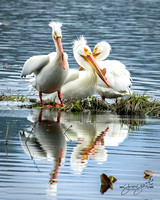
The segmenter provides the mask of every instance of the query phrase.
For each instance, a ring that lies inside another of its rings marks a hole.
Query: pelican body
[[[49,25],[52,29],[52,35],[56,48],[56,52],[53,52],[47,55],[42,55],[34,56],[28,59],[24,64],[21,76],[24,77],[27,75],[34,73],[35,77],[33,81],[31,83],[34,88],[39,91],[39,95],[42,106],[44,106],[43,104],[42,97],[42,93],[46,93],[48,94],[56,91],[58,92],[58,96],[61,102],[62,107],[64,105],[62,100],[60,91],[62,86],[64,82],[67,77],[69,69],[68,59],[68,55],[67,54],[63,52],[63,49],[61,40],[62,36],[61,27],[61,23],[57,22],[50,22]]]
[[[105,100],[105,98],[117,98],[124,95],[129,95],[132,93],[130,89],[131,84],[131,80],[130,73],[126,68],[126,67],[124,64],[117,60],[105,60],[108,56],[111,50],[111,46],[107,42],[103,41],[96,45],[93,51],[93,55],[95,58],[104,75],[105,75],[110,85],[110,87],[109,87],[101,81],[101,79],[98,80],[97,92],[101,95],[102,99]]]
[[[87,71],[70,70],[67,78],[61,90],[63,100],[64,99],[78,99],[85,98],[91,95],[95,92],[97,86],[98,80],[98,76],[100,76],[103,81],[109,86],[108,82],[104,75],[102,73],[93,56],[89,47],[86,43],[87,43],[84,37],[83,36],[74,42],[73,51],[74,57],[76,61],[79,65],[84,67]],[[48,99],[52,98],[53,99],[55,98],[55,94],[51,94],[46,97]]]

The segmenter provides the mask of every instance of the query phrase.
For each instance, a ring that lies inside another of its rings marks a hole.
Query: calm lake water
[[[44,109],[21,109],[17,107],[17,103],[5,102],[0,102],[0,199],[4,200],[13,199],[38,199],[73,200],[111,199],[115,200],[124,199],[153,200],[159,200],[160,191],[160,176],[144,179],[144,171],[148,169],[160,174],[160,119],[121,116],[108,113],[98,114],[85,113],[81,114],[59,113]],[[78,68],[73,56],[72,47],[74,40],[81,35],[85,36],[91,49],[100,41],[105,40],[111,44],[112,50],[108,59],[118,59],[126,65],[132,76],[132,90],[141,94],[145,92],[160,101],[160,0],[131,0],[95,1],[63,1],[47,1],[23,0],[11,1],[1,0],[0,13],[0,92],[4,94],[22,94],[33,97],[38,97],[33,92],[29,92],[28,83],[20,78],[20,73],[26,59],[33,55],[47,54],[55,50],[51,35],[51,30],[48,24],[52,19],[63,23],[62,29],[63,33],[63,46],[66,53],[68,52],[70,68]],[[109,176],[114,176],[117,180],[113,185],[113,190],[109,189],[102,195],[100,191],[101,185],[100,176],[103,172]],[[6,135],[8,131],[8,142],[6,145]]]

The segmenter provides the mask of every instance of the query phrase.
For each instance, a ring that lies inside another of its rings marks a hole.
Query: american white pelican
[[[49,25],[52,29],[52,34],[53,40],[55,44],[56,50],[56,52],[53,52],[47,55],[42,55],[34,56],[28,59],[24,64],[21,76],[23,77],[32,73],[36,76],[32,83],[31,83],[34,88],[39,91],[39,95],[42,107],[43,105],[42,97],[42,93],[51,93],[56,91],[58,92],[58,96],[61,103],[60,105],[62,106],[64,105],[61,97],[61,93],[60,91],[62,86],[64,82],[67,77],[69,69],[68,58],[67,54],[63,52],[63,49],[61,41],[62,35],[61,28],[62,24],[58,22],[53,22],[53,21],[49,23]]]
[[[104,82],[99,79],[98,84],[97,91],[101,96],[104,101],[105,99],[106,98],[117,98],[124,95],[128,95],[132,93],[130,89],[131,84],[131,80],[130,73],[126,68],[126,67],[124,64],[117,60],[105,60],[108,56],[111,50],[111,46],[107,42],[103,41],[96,45],[93,51],[93,55],[98,64],[101,69],[103,73],[106,77],[110,85],[110,87],[107,86]]]
[[[98,75],[105,83],[103,84],[107,84],[109,88],[109,86],[108,82],[106,78],[102,73],[93,56],[89,47],[86,43],[87,43],[83,36],[74,42],[73,49],[74,57],[76,61],[79,65],[84,67],[87,71],[70,70],[67,78],[62,88],[61,89],[62,98],[65,99],[78,99],[85,98],[91,95],[95,92],[97,86],[98,80]],[[53,99],[57,96],[54,94],[50,94],[44,99]]]

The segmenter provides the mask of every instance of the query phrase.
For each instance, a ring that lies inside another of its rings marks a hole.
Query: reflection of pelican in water
[[[129,128],[126,124],[122,125],[120,122],[120,118],[116,115],[108,115],[104,114],[106,115],[96,115],[94,119],[95,120],[94,124],[93,122],[78,123],[73,124],[72,131],[77,132],[77,140],[79,140],[79,143],[74,149],[71,156],[71,165],[73,169],[75,171],[80,173],[86,165],[88,161],[88,160],[93,159],[91,160],[96,160],[99,164],[107,160],[108,156],[107,151],[105,147],[110,146],[117,146],[126,139],[128,135]]]
[[[60,164],[64,159],[66,151],[66,141],[69,137],[69,139],[76,142],[70,157],[70,163],[72,168],[75,172],[80,173],[87,164],[88,160],[95,160],[99,165],[107,160],[108,156],[106,147],[109,145],[112,146],[118,146],[122,142],[123,142],[128,135],[128,131],[129,129],[127,125],[122,125],[121,120],[118,115],[104,114],[94,115],[87,113],[75,114],[62,112],[57,118],[57,112],[46,109],[43,110],[43,115],[39,114],[36,108],[33,115],[29,119],[33,124],[33,134],[26,134],[28,133],[21,134],[22,145],[27,154],[28,154],[34,158],[36,157],[43,158],[51,159],[55,161],[54,168],[51,174],[50,183],[50,187],[54,187],[55,182],[58,178],[58,172]],[[66,138],[64,134],[66,130],[67,130],[68,130],[67,134],[68,138]],[[72,125],[72,129],[66,129]]]
[[[129,126],[125,124],[122,124],[120,121],[120,117],[119,119],[116,115],[112,118],[111,116],[110,120],[105,122],[105,126],[108,126],[109,128],[109,130],[104,139],[104,146],[118,146],[127,138],[129,130]],[[101,131],[104,126],[104,122],[98,122],[97,124],[96,122],[97,127],[97,131]],[[101,119],[102,118],[98,119],[98,115],[96,120],[99,121],[97,120],[101,121]]]
[[[42,115],[42,109],[40,112],[38,118],[39,119],[35,121],[35,115],[32,119],[30,118],[31,121],[34,121],[32,129],[32,134],[29,132],[20,131],[20,137],[22,146],[26,154],[30,155],[31,157],[32,158],[45,159],[54,161],[54,166],[52,171],[50,175],[49,185],[49,189],[48,192],[52,192],[52,193],[57,191],[57,187],[59,168],[61,164],[61,162],[65,162],[64,161],[66,150],[66,140],[64,135],[64,131],[60,123],[60,112],[58,115],[56,120],[51,120],[50,115],[47,115],[51,113],[50,112],[47,108],[47,110],[44,110],[44,115]]]

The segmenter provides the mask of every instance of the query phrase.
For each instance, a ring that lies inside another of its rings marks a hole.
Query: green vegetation
[[[15,102],[13,101],[22,102],[28,101],[28,100],[27,96],[22,95],[21,97],[19,94],[15,95],[11,94],[7,96],[7,95],[2,94],[1,96],[0,94],[0,101],[8,101]]]
[[[93,96],[86,99],[70,100],[68,100],[64,101],[65,105],[66,106],[57,108],[56,106],[56,102],[54,100],[53,102],[47,101],[44,102],[45,105],[49,104],[53,106],[51,109],[64,111],[69,112],[94,111],[92,112],[104,112],[108,111],[116,113],[122,115],[143,115],[156,116],[160,116],[160,102],[156,100],[150,100],[149,96],[144,94],[142,95],[138,95],[140,94],[133,93],[130,97],[126,98],[127,97],[123,97],[117,101],[119,103],[111,104],[94,97]],[[7,96],[3,94],[3,95],[0,96],[0,101],[19,101],[24,102],[24,105],[21,105],[21,107],[32,108],[40,108],[41,104],[38,102],[34,101],[30,99],[31,105],[25,105],[25,101],[29,101],[27,97],[22,95],[21,97],[19,94],[15,96],[11,94]]]
[[[160,116],[160,102],[156,100],[149,100],[150,96],[146,95],[145,94],[141,95],[134,93],[128,98],[121,98],[121,100],[116,104],[115,105],[116,112],[121,115],[126,115],[124,114],[131,115],[145,115]]]
[[[91,97],[86,99],[70,101],[66,102],[66,107],[62,108],[62,109],[66,110],[70,110],[73,112],[77,112],[84,111],[88,110],[98,112],[102,112],[109,111],[114,112],[121,115],[145,115],[156,116],[160,116],[160,102],[156,100],[150,100],[150,97],[146,95],[145,94],[141,95],[134,93],[129,97],[128,98],[122,97],[117,103],[113,104],[110,104],[106,102],[101,100],[94,97]]]
[[[98,112],[109,111],[110,109],[110,104],[107,103],[96,98],[92,96],[93,97],[90,97],[86,99],[82,99],[65,101],[65,107],[60,109],[64,109],[66,111],[78,112],[83,111],[89,111]]]

